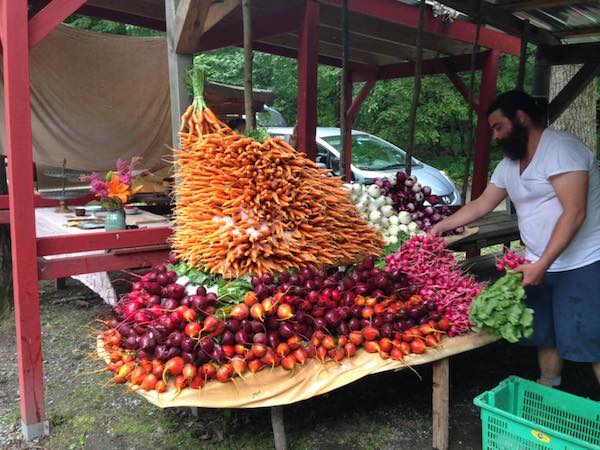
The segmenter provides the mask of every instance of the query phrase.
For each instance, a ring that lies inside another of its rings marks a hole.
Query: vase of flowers
[[[133,157],[131,161],[117,160],[117,171],[109,171],[103,178],[99,173],[94,172],[89,176],[83,177],[84,180],[90,182],[92,191],[98,199],[98,204],[102,205],[107,211],[105,223],[105,230],[110,231],[126,229],[124,206],[136,191],[132,187],[132,172],[135,165],[140,161],[141,157]]]

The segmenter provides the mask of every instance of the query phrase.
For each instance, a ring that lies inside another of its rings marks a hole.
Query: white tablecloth
[[[35,210],[36,220],[36,233],[37,237],[57,236],[71,234],[84,234],[104,231],[99,229],[86,230],[75,227],[67,227],[66,224],[69,219],[75,218],[74,213],[65,214],[56,212],[54,207],[48,208],[38,208]],[[118,299],[107,272],[99,272],[88,274],[76,275],[71,277],[81,282],[95,292],[107,303],[113,305]],[[140,214],[126,216],[127,224],[131,225],[139,223],[139,228],[168,226],[172,223],[165,217],[150,213],[146,211],[141,211]],[[43,257],[49,259],[84,255],[99,254],[104,251],[95,251],[93,252],[83,252],[49,256]]]

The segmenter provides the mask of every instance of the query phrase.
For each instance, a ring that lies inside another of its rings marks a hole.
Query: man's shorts
[[[525,345],[545,346],[557,348],[562,359],[578,362],[600,362],[600,261],[574,270],[558,272],[547,272],[541,285],[526,287],[526,304],[534,310],[534,336],[519,342]]]

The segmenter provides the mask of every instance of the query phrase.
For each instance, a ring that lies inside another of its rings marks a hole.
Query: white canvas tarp
[[[34,161],[39,165],[60,167],[66,157],[68,168],[82,170],[107,170],[115,167],[116,158],[143,157],[142,167],[149,168],[165,165],[163,158],[170,153],[171,139],[170,109],[166,41],[161,37],[131,37],[88,32],[61,25],[31,51],[30,64],[31,99]],[[0,90],[0,124],[4,123],[4,95]],[[5,127],[0,125],[1,151],[5,154]]]

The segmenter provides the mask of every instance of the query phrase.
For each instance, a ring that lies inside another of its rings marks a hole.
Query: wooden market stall
[[[0,197],[0,208],[9,219],[11,230],[22,430],[27,440],[47,434],[42,365],[38,280],[57,278],[74,274],[146,266],[164,257],[164,252],[156,250],[156,245],[163,245],[171,230],[162,227],[146,230],[94,233],[93,238],[74,235],[36,239],[34,208],[41,202],[33,196],[29,67],[28,52],[46,37],[56,26],[73,13],[85,14],[166,31],[169,54],[172,124],[178,124],[180,115],[190,101],[184,85],[184,74],[194,52],[242,44],[241,14],[238,0],[213,1],[171,0],[122,1],[98,0],[0,0],[0,36],[3,50],[6,142],[10,185],[9,195]],[[297,0],[285,1],[264,0],[253,2],[254,49],[299,59],[298,110],[299,149],[314,157],[315,149],[317,63],[341,66],[341,48],[339,40],[341,0]],[[347,110],[350,120],[377,80],[412,76],[414,72],[414,44],[418,15],[416,6],[392,0],[353,0],[349,2],[350,20],[350,56],[351,83],[367,82]],[[467,96],[465,84],[453,74],[471,69],[471,51],[477,30],[476,24],[463,20],[447,21],[428,10],[424,26],[424,48],[423,75],[447,74],[462,94]],[[486,183],[490,134],[484,112],[494,97],[500,52],[518,55],[521,48],[519,39],[482,26],[478,42],[485,50],[475,58],[476,68],[482,71],[481,95],[477,103],[478,122],[473,195],[481,194]],[[447,446],[447,408],[448,360],[444,359],[437,367],[438,399],[442,413],[438,420],[438,449]],[[99,250],[133,248],[138,250],[124,254],[110,253],[85,257],[62,258],[40,265],[41,256]],[[176,143],[178,125],[172,128]]]

